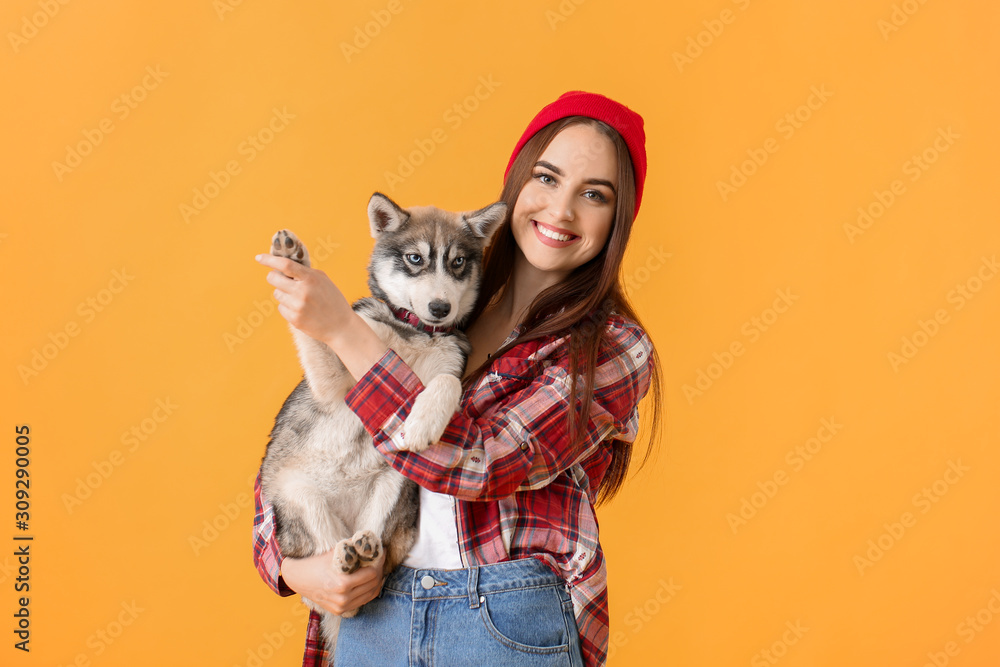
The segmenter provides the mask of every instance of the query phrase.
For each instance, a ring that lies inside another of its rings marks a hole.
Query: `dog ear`
[[[368,207],[368,213],[372,238],[378,238],[382,233],[396,231],[409,219],[409,214],[389,198],[381,193],[377,192],[371,196]]]
[[[462,215],[463,220],[474,234],[478,237],[489,240],[505,218],[508,208],[507,204],[499,201],[484,208],[468,213]]]

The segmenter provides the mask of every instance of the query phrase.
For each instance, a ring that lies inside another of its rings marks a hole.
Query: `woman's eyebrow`
[[[602,179],[588,179],[585,183],[589,184],[598,185],[602,185],[608,187],[612,192],[612,193],[616,194],[616,190],[613,184],[609,181]]]
[[[546,161],[540,160],[536,162],[535,166],[540,166],[550,170],[560,176],[564,175],[563,171],[554,165]]]
[[[587,184],[607,186],[613,193],[617,194],[615,187],[610,181],[603,179],[589,179],[584,182]],[[551,171],[560,176],[564,176],[563,171],[554,165],[544,160],[540,160],[535,163],[535,166],[541,166]]]

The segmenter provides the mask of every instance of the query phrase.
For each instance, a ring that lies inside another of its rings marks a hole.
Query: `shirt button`
[[[420,582],[422,587],[426,590],[433,588],[435,584],[434,578],[429,575],[425,575]]]
[[[527,452],[529,448],[528,443],[526,442],[521,442],[520,445],[520,449],[525,452]]]

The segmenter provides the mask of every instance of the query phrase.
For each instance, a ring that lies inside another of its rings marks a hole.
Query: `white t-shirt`
[[[420,486],[419,531],[417,540],[402,565],[417,569],[458,569],[463,568],[459,549],[456,522],[455,499],[447,494],[435,493]]]

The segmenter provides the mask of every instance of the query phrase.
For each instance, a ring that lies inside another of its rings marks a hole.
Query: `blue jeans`
[[[572,602],[565,583],[543,562],[532,557],[516,560],[465,569],[445,570],[414,569],[400,566],[386,578],[381,595],[361,608],[355,616],[341,621],[334,663],[349,667],[372,666],[445,667],[472,665],[479,667],[508,666],[583,667]]]

